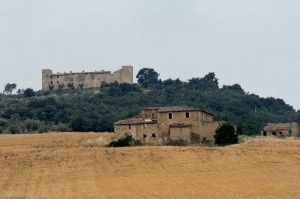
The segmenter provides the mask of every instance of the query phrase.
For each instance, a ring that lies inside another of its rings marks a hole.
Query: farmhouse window
[[[188,111],[186,114],[186,118],[190,118],[190,113]]]
[[[171,113],[169,113],[169,119],[173,119],[173,114]]]

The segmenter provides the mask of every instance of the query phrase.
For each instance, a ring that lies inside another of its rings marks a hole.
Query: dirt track
[[[300,140],[288,140],[266,139],[254,140],[243,144],[220,148],[190,147],[140,147],[122,148],[86,147],[85,143],[89,140],[97,139],[102,134],[88,133],[68,133],[64,134],[52,133],[41,135],[0,135],[0,198],[300,198]],[[104,133],[104,137],[111,136]]]

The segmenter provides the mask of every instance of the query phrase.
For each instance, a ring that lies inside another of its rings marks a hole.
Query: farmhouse
[[[204,110],[196,108],[184,106],[172,106],[168,107],[147,107],[143,108],[141,114],[132,118],[125,120],[118,121],[114,124],[116,137],[123,137],[126,133],[131,135],[135,138],[140,140],[145,143],[161,143],[164,139],[168,139],[177,140],[181,139],[189,141],[194,137],[199,137],[203,140],[212,140],[216,130],[221,122],[213,121],[213,114]]]
[[[289,137],[299,137],[300,135],[300,130],[298,124],[295,122],[291,122],[293,123],[268,123],[267,126],[265,126],[262,132],[262,135],[265,136],[274,136],[278,137],[282,136]]]

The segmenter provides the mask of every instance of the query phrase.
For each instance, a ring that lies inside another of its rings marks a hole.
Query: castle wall
[[[133,66],[124,66],[119,70],[114,72],[113,75],[110,71],[106,71],[84,72],[84,71],[76,73],[60,73],[54,74],[51,70],[47,69],[43,69],[42,76],[42,90],[54,90],[72,88],[93,88],[100,87],[103,82],[108,83],[116,82],[121,83],[126,83],[133,84]]]

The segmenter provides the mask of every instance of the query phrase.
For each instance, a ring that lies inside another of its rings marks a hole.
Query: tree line
[[[141,111],[142,107],[149,106],[162,106],[185,105],[203,109],[215,113],[215,120],[222,120],[230,122],[236,125],[239,134],[245,134],[250,135],[259,134],[264,125],[268,122],[283,122],[300,121],[300,113],[284,102],[284,100],[271,97],[267,98],[262,98],[257,95],[245,92],[239,84],[220,86],[217,78],[214,72],[209,73],[203,77],[192,78],[185,82],[178,79],[171,79],[163,80],[159,79],[159,75],[154,69],[148,68],[142,68],[137,75],[137,84],[120,84],[116,82],[108,84],[104,83],[100,88],[90,89],[69,89],[54,91],[35,91],[30,88],[21,90],[13,95],[11,88],[17,88],[13,85],[8,87],[8,93],[7,91],[0,95],[0,133],[26,133],[56,131],[76,131],[87,132],[92,131],[96,132],[113,131],[113,124],[118,120],[129,118],[135,116]]]

